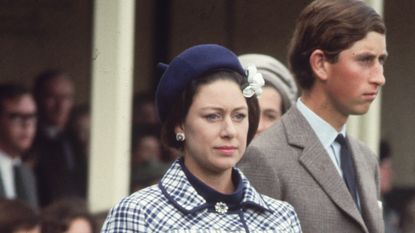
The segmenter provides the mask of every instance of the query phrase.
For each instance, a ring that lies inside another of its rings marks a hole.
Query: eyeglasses
[[[29,123],[33,123],[37,121],[37,114],[35,113],[30,113],[12,112],[6,113],[8,112],[4,113],[3,113],[12,123],[17,125],[21,125]]]

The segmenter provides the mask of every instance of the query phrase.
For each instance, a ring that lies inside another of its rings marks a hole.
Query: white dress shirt
[[[335,140],[339,133],[346,137],[346,128],[344,124],[340,132],[339,132],[328,123],[316,114],[304,104],[300,98],[297,101],[296,106],[298,109],[306,119],[310,125],[327,152],[329,156],[341,177],[343,177],[340,161],[340,144],[335,141]]]
[[[21,164],[21,162],[20,158],[12,158],[9,156],[4,152],[0,150],[0,169],[2,182],[4,186],[4,188],[5,194],[7,198],[12,199],[16,198],[16,194],[15,183],[13,167],[15,165]]]

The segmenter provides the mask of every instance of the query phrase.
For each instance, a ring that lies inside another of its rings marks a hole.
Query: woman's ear
[[[319,49],[315,49],[311,54],[309,60],[312,71],[317,79],[324,80],[326,80],[328,76],[327,68],[327,61],[325,57],[325,55],[323,51]]]
[[[184,131],[184,129],[183,124],[178,125],[176,126],[174,132],[175,130],[175,134],[179,133],[183,133]]]

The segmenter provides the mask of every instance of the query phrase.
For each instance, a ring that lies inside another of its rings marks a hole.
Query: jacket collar
[[[189,214],[206,209],[210,206],[203,197],[197,193],[197,192],[188,180],[178,160],[176,160],[162,178],[158,185],[162,192],[171,203],[179,210],[186,214]],[[243,208],[247,208],[256,209],[262,211],[271,211],[267,204],[259,193],[252,187],[247,179],[238,168],[232,168],[240,174],[243,192],[243,197],[240,206]]]
[[[343,179],[339,175],[329,156],[319,140],[316,134],[302,114],[294,105],[283,117],[281,121],[285,129],[287,137],[287,141],[290,145],[301,148],[301,151],[298,159],[300,163],[310,174],[338,207],[358,222],[367,233],[367,228],[361,215],[348,191]],[[352,146],[353,155],[355,161],[357,155]],[[361,169],[357,169],[357,174],[360,178],[361,173]],[[361,189],[360,185],[357,189]],[[362,195],[360,191],[358,195]],[[364,199],[360,201],[365,201]]]

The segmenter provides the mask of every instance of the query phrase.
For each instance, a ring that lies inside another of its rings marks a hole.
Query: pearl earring
[[[176,140],[180,142],[186,141],[185,140],[185,134],[181,132],[180,133],[176,133]]]

